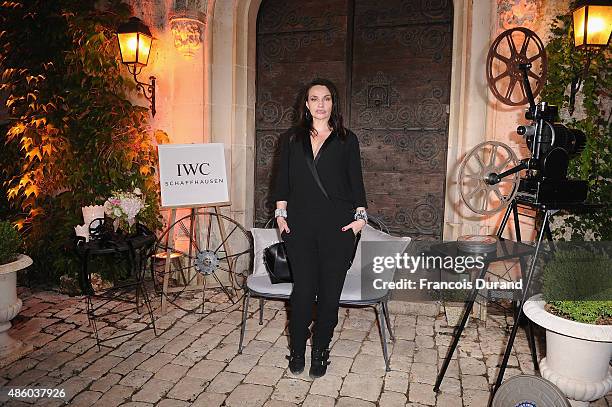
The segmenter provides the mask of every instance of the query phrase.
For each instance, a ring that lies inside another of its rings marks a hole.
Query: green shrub
[[[603,323],[609,324],[611,323],[612,315],[612,301],[556,301],[549,304],[553,312],[558,315],[579,322],[594,324]]]
[[[7,221],[0,221],[0,264],[4,264],[9,263],[15,260],[21,248],[21,240],[15,228]]]
[[[165,138],[163,132],[153,132],[149,124],[150,111],[129,101],[135,95],[133,79],[121,63],[115,32],[117,26],[133,14],[128,4],[122,0],[94,1],[13,0],[0,3],[0,91],[9,118],[5,126],[0,128],[0,192],[6,196],[0,200],[1,213],[16,225],[24,240],[24,247],[35,263],[28,273],[30,283],[57,284],[61,275],[77,276],[80,269],[78,259],[71,248],[74,226],[82,223],[81,206],[101,204],[116,190],[131,190],[139,186],[146,200],[147,208],[139,214],[139,221],[154,231],[161,227],[156,172],[157,159],[154,138],[159,142]]]
[[[579,322],[597,324],[609,323],[612,316],[612,304],[610,300],[612,292],[612,263],[610,258],[602,254],[598,254],[583,250],[558,250],[552,260],[545,265],[543,273],[543,295],[551,310],[560,316]]]

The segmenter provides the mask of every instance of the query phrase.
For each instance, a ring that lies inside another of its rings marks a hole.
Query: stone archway
[[[210,39],[208,64],[205,75],[209,91],[205,96],[205,124],[212,142],[222,142],[226,144],[228,173],[231,180],[230,191],[232,202],[231,215],[248,227],[253,226],[254,216],[255,104],[256,26],[261,0],[208,0],[207,34]],[[479,52],[488,47],[493,5],[489,2],[470,2],[466,0],[454,0],[453,44],[451,81],[445,204],[444,209],[444,239],[452,239],[461,234],[479,232],[483,224],[481,220],[465,218],[457,204],[459,198],[454,183],[456,166],[466,150],[484,140],[486,135],[488,109],[484,71],[486,52]]]

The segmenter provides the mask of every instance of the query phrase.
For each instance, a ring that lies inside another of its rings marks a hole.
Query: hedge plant
[[[549,310],[558,315],[579,322],[595,324],[612,324],[612,259],[604,254],[599,254],[583,249],[575,249],[571,250],[558,250],[552,259],[544,266],[543,277],[543,295],[549,306]]]
[[[120,62],[115,32],[117,26],[132,14],[128,5],[118,0],[104,2],[61,0],[15,0],[0,2],[0,65],[1,69],[0,88],[9,116],[5,129],[1,134],[3,147],[0,153],[0,169],[12,220],[24,235],[27,251],[34,258],[37,281],[52,277],[56,280],[63,274],[76,274],[78,263],[69,245],[74,225],[82,224],[81,206],[102,203],[114,190],[131,190],[138,186],[146,197],[147,207],[140,220],[153,230],[160,227],[158,191],[155,175],[156,156],[152,133],[148,124],[149,110],[131,103],[127,96],[134,95],[135,85]],[[18,153],[17,162],[6,155]]]
[[[17,231],[15,229],[9,221],[0,221],[0,265],[13,262],[17,257],[21,248],[22,243]]]

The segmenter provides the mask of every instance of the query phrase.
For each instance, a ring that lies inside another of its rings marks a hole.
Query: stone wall
[[[152,128],[163,130],[169,135],[171,143],[187,143],[208,141],[210,136],[204,127],[205,96],[206,90],[205,76],[206,56],[206,0],[130,0],[129,4],[133,7],[134,15],[142,19],[150,28],[155,38],[149,64],[138,77],[142,82],[152,75],[157,79],[156,99],[157,114],[151,121]],[[146,105],[144,98],[135,96],[134,102]]]

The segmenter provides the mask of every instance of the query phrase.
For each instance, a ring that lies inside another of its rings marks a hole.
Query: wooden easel
[[[205,276],[200,273],[197,274],[195,284],[188,284],[184,277],[182,286],[169,287],[170,272],[173,259],[179,260],[181,255],[175,256],[177,253],[170,250],[174,245],[174,224],[176,221],[176,213],[178,209],[190,209],[190,215],[189,236],[190,242],[199,240],[196,238],[203,233],[202,226],[196,214],[199,209],[211,209],[216,215],[221,215],[220,208],[230,206],[231,202],[222,202],[197,206],[190,206],[166,208],[171,210],[168,223],[172,229],[168,231],[165,244],[166,248],[165,256],[161,256],[165,261],[162,288],[161,310],[162,314],[166,314],[167,304],[167,298],[168,294],[186,291],[202,290],[206,287],[205,282]],[[221,216],[217,216],[221,244],[226,253],[231,253],[225,230],[225,225]],[[227,289],[219,279],[214,272],[211,274],[233,304],[235,302]],[[193,265],[193,245],[189,243],[188,256],[188,269],[191,269]],[[210,235],[212,224],[212,218],[208,215],[208,224],[206,230],[209,234],[208,239],[210,239]],[[230,274],[230,283],[233,275],[232,261],[227,262]]]

